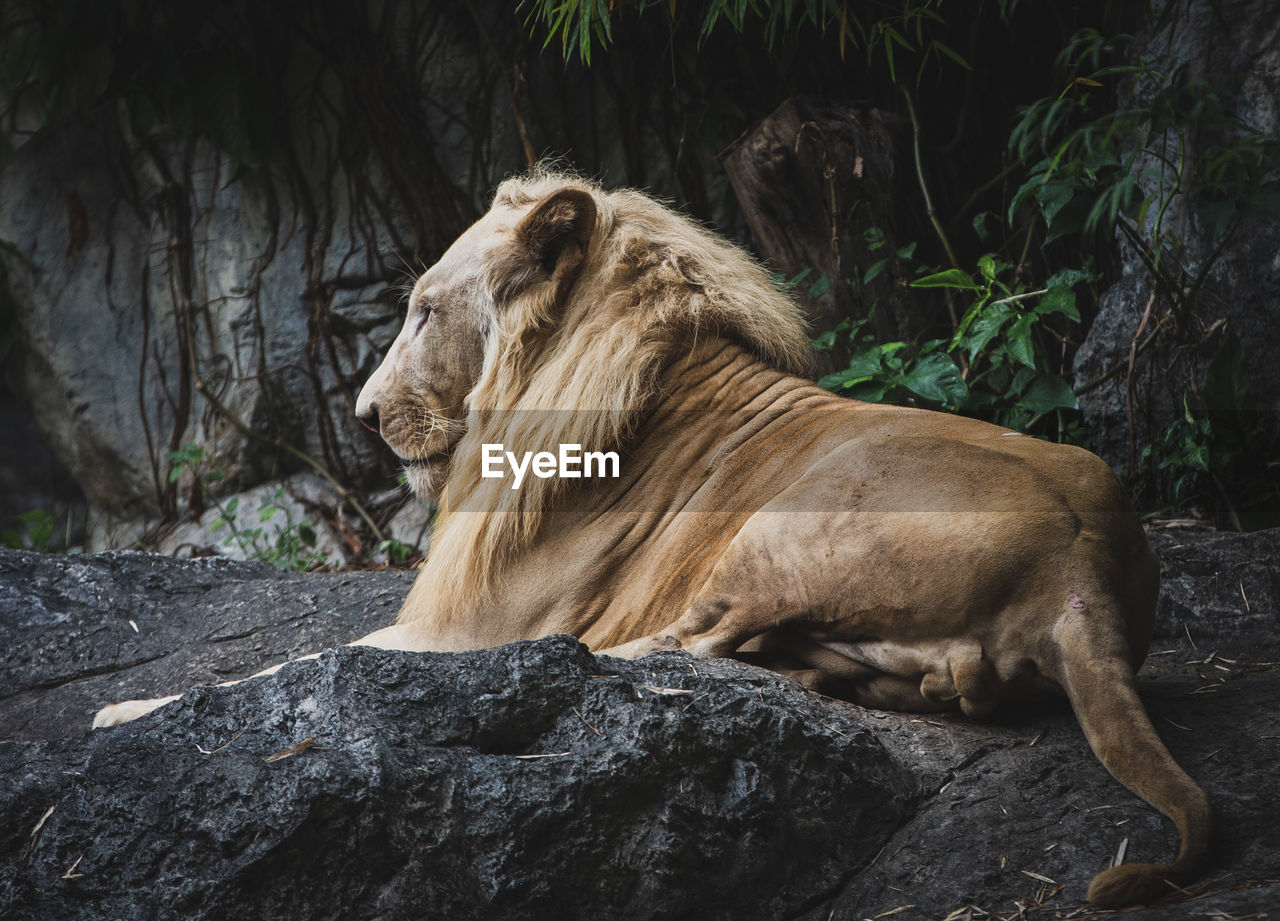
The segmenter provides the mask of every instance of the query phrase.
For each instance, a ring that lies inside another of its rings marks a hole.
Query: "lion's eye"
[[[423,303],[420,308],[414,330],[415,335],[420,332],[430,318],[432,311],[432,305],[429,303]]]

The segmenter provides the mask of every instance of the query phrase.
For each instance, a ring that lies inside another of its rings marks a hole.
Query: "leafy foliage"
[[[1263,131],[1242,121],[1233,111],[1234,92],[1226,76],[1189,75],[1185,66],[1169,72],[1165,61],[1142,60],[1132,65],[1098,66],[1124,37],[1108,38],[1090,28],[1076,35],[1060,55],[1059,64],[1070,80],[1057,98],[1043,98],[1025,108],[1010,138],[1010,149],[1025,162],[1039,149],[1042,153],[1008,207],[1011,224],[1019,208],[1033,201],[1045,223],[1045,245],[1071,235],[1116,229],[1128,238],[1165,294],[1174,299],[1179,313],[1193,300],[1215,259],[1209,258],[1191,272],[1184,240],[1166,219],[1176,201],[1196,212],[1208,243],[1220,247],[1244,218],[1262,216],[1280,220],[1280,133]],[[1125,80],[1132,105],[1113,109],[1111,97],[1098,98],[1098,89]],[[1193,142],[1205,137],[1220,138],[1222,143],[1198,144],[1192,157]],[[1183,274],[1195,279],[1190,286],[1179,283]]]
[[[327,556],[317,550],[317,537],[313,522],[309,517],[295,523],[288,509],[283,503],[284,488],[275,489],[272,500],[263,504],[258,513],[256,522],[246,523],[240,516],[239,498],[233,496],[223,502],[209,491],[208,485],[224,478],[226,472],[209,468],[203,448],[195,444],[187,444],[181,450],[168,453],[167,458],[171,465],[169,480],[175,483],[188,473],[218,510],[218,517],[211,523],[210,530],[214,533],[225,528],[224,546],[236,546],[247,559],[267,562],[285,568],[303,571],[325,565],[328,561]]]
[[[977,277],[959,268],[921,275],[911,285],[921,289],[949,289],[972,299],[951,338],[932,339],[917,345],[901,341],[878,343],[869,329],[875,305],[864,319],[847,322],[814,341],[819,350],[832,349],[839,336],[847,336],[853,347],[849,366],[824,377],[819,383],[828,389],[871,402],[916,403],[940,409],[957,411],[1010,427],[1078,440],[1077,400],[1071,387],[1055,368],[1046,342],[1062,335],[1053,328],[1052,317],[1077,325],[1080,320],[1073,287],[1088,278],[1085,272],[1070,270],[1057,273],[1040,290],[1026,291],[1023,285],[1012,286],[1003,279],[1014,267],[990,254],[979,258]],[[862,284],[880,272],[878,261],[863,275]],[[896,254],[901,258],[915,247],[905,247]]]
[[[1027,176],[1008,207],[1010,225],[1021,208],[1032,208],[1043,222],[1043,244],[1120,236],[1141,262],[1155,292],[1158,309],[1136,351],[1164,341],[1185,352],[1206,344],[1191,318],[1203,315],[1203,289],[1225,246],[1244,222],[1253,218],[1280,219],[1280,128],[1249,125],[1234,112],[1240,94],[1235,77],[1194,73],[1161,57],[1121,66],[1104,64],[1127,36],[1107,37],[1092,29],[1076,34],[1058,59],[1068,82],[1056,97],[1040,99],[1024,109],[1010,137],[1009,151],[1029,165]],[[1250,508],[1280,513],[1276,468],[1255,440],[1256,414],[1240,342],[1230,330],[1196,389],[1194,374],[1183,400],[1183,411],[1138,457],[1137,469],[1152,485],[1163,510],[1192,507],[1215,510],[1237,527]],[[1122,87],[1125,104],[1117,106],[1106,85]]]
[[[1255,402],[1239,339],[1229,333],[1207,368],[1199,397],[1199,407],[1193,410],[1190,397],[1184,397],[1183,414],[1168,425],[1142,453],[1139,460],[1140,467],[1155,472],[1169,504],[1166,508],[1210,505],[1224,501],[1236,527],[1275,526],[1280,505],[1280,435],[1273,435],[1269,442],[1258,433]]]
[[[785,36],[811,28],[838,45],[842,58],[849,49],[862,51],[869,62],[880,54],[891,80],[899,80],[899,62],[908,55],[917,62],[916,80],[921,79],[929,66],[951,65],[971,69],[960,53],[941,39],[947,24],[940,11],[942,0],[912,0],[876,5],[853,4],[840,0],[704,0],[696,3],[671,0],[659,5],[636,0],[629,3],[610,0],[524,0],[519,7],[526,12],[525,27],[546,29],[545,47],[558,38],[564,57],[575,56],[585,64],[590,64],[593,47],[608,48],[613,40],[613,22],[629,9],[641,15],[651,6],[662,6],[674,24],[692,18],[703,40],[725,26],[738,35],[752,25],[758,25],[771,49]]]
[[[20,528],[0,530],[0,545],[11,549],[30,550],[41,552],[64,552],[70,548],[72,534],[75,529],[75,522],[70,511],[66,512],[63,528],[58,527],[64,516],[56,515],[45,508],[34,508],[16,517]]]
[[[378,544],[374,551],[374,555],[385,555],[387,562],[393,565],[403,564],[408,562],[419,553],[418,549],[412,545],[393,539],[385,539]]]

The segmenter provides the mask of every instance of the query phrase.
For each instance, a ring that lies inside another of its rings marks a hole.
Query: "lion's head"
[[[490,211],[464,233],[413,287],[405,323],[387,355],[360,394],[356,412],[404,462],[411,487],[421,496],[436,496],[468,466],[464,435],[480,413],[507,410],[576,410],[562,416],[561,425],[585,425],[593,431],[545,433],[550,438],[614,447],[629,418],[643,406],[664,363],[706,330],[737,338],[774,364],[793,371],[808,367],[809,346],[796,304],[776,290],[766,272],[739,249],[647,196],[628,190],[608,191],[576,176],[538,169],[500,184]]]

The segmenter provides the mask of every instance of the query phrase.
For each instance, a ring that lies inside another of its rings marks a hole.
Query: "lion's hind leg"
[[[910,712],[939,712],[956,709],[958,694],[950,676],[944,681],[896,674],[842,655],[811,639],[803,629],[789,625],[800,614],[780,605],[748,599],[719,596],[695,601],[681,618],[664,630],[603,651],[607,654],[631,659],[662,650],[682,650],[701,658],[734,658],[769,669],[799,682],[806,688],[874,709]],[[751,643],[758,637],[764,641]]]
[[[898,665],[901,670],[891,670],[861,661],[815,640],[803,626],[785,626],[770,633],[763,654],[744,657],[749,661],[788,675],[791,670],[786,663],[795,662],[823,677],[817,685],[812,678],[805,684],[813,689],[872,709],[922,713],[960,710],[970,716],[990,714],[998,704],[1001,684],[995,668],[976,644],[958,644],[929,663],[918,655],[906,655]]]

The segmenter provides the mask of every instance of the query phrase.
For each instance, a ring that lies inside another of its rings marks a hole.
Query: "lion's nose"
[[[380,434],[380,423],[378,411],[376,404],[370,403],[368,405],[357,407],[357,417],[364,426],[376,434]]]

